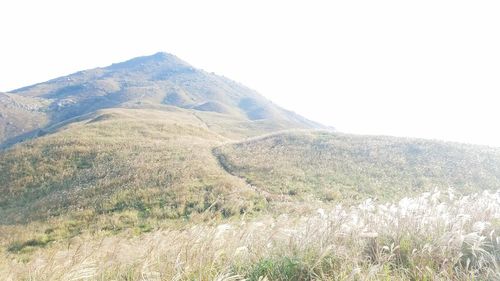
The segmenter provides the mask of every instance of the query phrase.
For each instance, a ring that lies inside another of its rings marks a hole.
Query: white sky
[[[236,0],[172,1],[35,1],[18,0],[0,2],[0,91],[6,91],[84,69],[107,65],[134,57],[164,51],[172,53],[197,67],[226,76],[255,89],[278,104],[319,122],[334,126],[343,132],[423,137],[500,146],[499,120],[500,66],[500,1],[423,0],[413,1],[398,0],[334,1],[240,1]]]

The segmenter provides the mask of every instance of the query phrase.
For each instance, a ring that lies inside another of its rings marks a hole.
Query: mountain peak
[[[176,56],[166,52],[158,52],[152,55],[138,57],[119,63],[112,64],[107,68],[115,70],[125,69],[130,70],[138,68],[151,67],[151,66],[165,68],[192,68],[189,64],[180,59]]]
[[[167,60],[171,58],[178,58],[174,55],[166,52],[160,51],[148,57],[150,57],[159,60]]]

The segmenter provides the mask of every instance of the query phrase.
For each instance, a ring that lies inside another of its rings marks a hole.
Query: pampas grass
[[[0,274],[3,280],[354,280],[499,280],[500,243],[500,193],[485,192],[466,196],[461,196],[450,189],[447,193],[436,191],[413,198],[405,198],[395,203],[379,204],[369,199],[356,206],[337,205],[315,210],[261,217],[257,219],[234,221],[218,224],[209,223],[186,226],[180,229],[163,229],[133,237],[124,233],[106,237],[79,237],[71,239],[70,244],[55,243],[34,253],[28,261],[21,261],[13,254],[4,254],[0,262]]]

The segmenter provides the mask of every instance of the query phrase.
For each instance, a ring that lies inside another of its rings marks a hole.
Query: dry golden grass
[[[163,111],[132,109],[114,109],[100,112],[64,126],[55,128],[55,132],[27,143],[16,146],[0,155],[0,220],[5,237],[17,236],[14,241],[0,241],[5,247],[17,243],[20,252],[31,245],[41,247],[53,241],[76,236],[86,232],[100,232],[117,233],[126,229],[133,229],[137,232],[149,231],[159,225],[158,221],[169,220],[203,220],[216,217],[226,217],[259,211],[266,207],[264,198],[248,187],[244,181],[225,172],[212,154],[212,148],[225,142],[227,138],[206,128],[216,123],[207,118],[207,122],[190,112],[182,110]]]
[[[3,253],[0,265],[0,275],[5,280],[234,280],[356,280],[498,280],[500,255],[500,193],[485,193],[461,196],[451,190],[447,193],[433,192],[412,199],[406,198],[393,204],[376,204],[368,200],[354,207],[333,206],[311,212],[303,209],[300,215],[284,214],[218,224],[210,223],[192,224],[160,230],[136,236],[126,233],[114,236],[82,236],[63,242],[54,243],[22,260],[16,255]]]

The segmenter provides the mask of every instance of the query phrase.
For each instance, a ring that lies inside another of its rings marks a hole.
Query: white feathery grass
[[[427,193],[415,198],[405,198],[395,203],[378,204],[374,201],[368,200],[356,206],[347,207],[338,205],[316,209],[302,215],[290,215],[266,216],[238,222],[228,221],[220,225],[202,224],[189,226],[179,230],[167,229],[159,230],[136,237],[128,237],[124,234],[97,239],[75,239],[68,248],[56,243],[35,253],[27,263],[18,262],[10,256],[5,256],[0,263],[0,275],[5,280],[233,280],[275,280],[277,272],[284,274],[298,273],[290,280],[378,280],[390,278],[394,280],[471,280],[500,280],[500,192],[486,192],[464,196],[449,191]],[[262,270],[262,276],[254,276]]]

